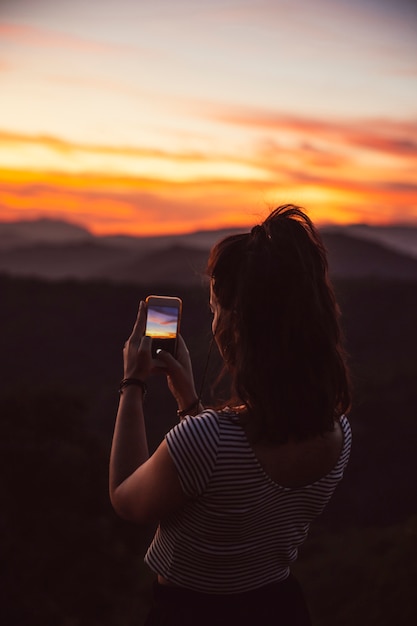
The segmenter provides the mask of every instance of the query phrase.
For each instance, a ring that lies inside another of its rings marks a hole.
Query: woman
[[[338,324],[338,308],[328,279],[326,254],[318,233],[307,216],[298,208],[288,204],[273,211],[262,224],[254,227],[250,233],[230,236],[213,247],[208,264],[213,333],[231,380],[231,399],[223,410],[203,410],[196,393],[188,350],[180,337],[177,361],[168,353],[159,353],[157,362],[151,359],[151,338],[144,336],[146,312],[141,302],[135,327],[124,349],[124,374],[110,463],[110,497],[115,510],[126,519],[138,522],[159,521],[159,527],[144,559],[158,577],[154,587],[155,603],[146,625],[239,624],[306,626],[311,623],[301,589],[289,569],[307,535],[310,522],[321,513],[342,477],[350,451],[351,432],[345,414],[350,404],[349,384]],[[178,404],[179,424],[171,430],[153,455],[148,457],[142,405],[146,380],[155,368],[164,367],[170,389]]]

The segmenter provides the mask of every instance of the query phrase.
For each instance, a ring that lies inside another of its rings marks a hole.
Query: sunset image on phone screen
[[[162,306],[153,306],[148,308],[147,320],[146,335],[155,338],[173,339],[176,337],[178,324],[178,310],[176,307]]]

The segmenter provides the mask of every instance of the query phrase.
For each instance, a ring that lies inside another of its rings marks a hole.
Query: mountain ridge
[[[250,229],[246,226],[229,228],[199,230],[177,234],[143,235],[114,234],[110,235],[95,235],[84,226],[61,219],[41,218],[34,220],[20,220],[5,222],[0,221],[0,250],[13,247],[21,247],[35,243],[70,243],[76,241],[96,241],[118,247],[136,247],[139,243],[143,246],[155,247],[164,246],[170,242],[188,243],[192,242],[192,247],[200,247],[209,248],[219,239],[230,234],[241,232],[246,232]],[[356,237],[368,240],[375,240],[396,250],[417,257],[417,224],[370,225],[365,223],[342,225],[326,225],[318,228],[323,233],[344,232]]]
[[[248,230],[236,228],[149,237],[140,237],[125,235],[95,236],[86,229],[63,221],[46,219],[22,223],[0,223],[0,272],[12,276],[25,276],[53,280],[72,279],[83,280],[98,279],[113,282],[138,284],[144,280],[153,283],[170,282],[184,285],[201,283],[209,251],[214,243],[225,236]],[[417,227],[376,227],[361,225],[350,225],[343,227],[327,227],[319,229],[328,252],[330,272],[334,277],[355,278],[361,277],[390,278],[406,280],[417,279]],[[401,237],[409,242],[401,250]]]

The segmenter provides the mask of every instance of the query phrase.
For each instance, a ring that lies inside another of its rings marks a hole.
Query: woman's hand
[[[188,349],[181,335],[178,335],[177,356],[175,359],[170,353],[161,350],[158,354],[157,360],[164,370],[167,376],[167,380],[169,388],[177,403],[180,410],[190,407],[193,403],[197,401],[197,395],[195,387],[191,361]]]
[[[132,332],[129,338],[126,342],[123,349],[124,371],[124,378],[137,378],[143,381],[147,379],[155,367],[155,363],[152,358],[151,352],[152,338],[144,335],[146,324],[146,307],[145,302],[141,301],[139,307],[137,318]]]
[[[146,304],[141,300],[136,321],[132,332],[123,349],[124,367],[124,378],[137,378],[144,381],[149,377],[151,373],[162,372],[166,374],[169,388],[177,402],[179,410],[184,409],[192,405],[197,399],[191,362],[188,349],[181,335],[178,336],[177,351],[177,358],[174,358],[168,351],[159,351],[157,359],[153,359],[151,351],[152,343],[152,338],[144,335],[146,324]]]

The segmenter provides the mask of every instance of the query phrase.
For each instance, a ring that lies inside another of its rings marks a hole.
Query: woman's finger
[[[136,340],[133,333],[127,344],[124,351],[124,364],[125,378],[138,378],[142,380],[146,380],[150,374],[153,366],[151,350],[152,346],[152,338],[143,335]]]
[[[157,354],[157,361],[158,365],[162,367],[169,372],[178,369],[180,366],[179,362],[168,352],[163,350],[158,350],[156,354]]]
[[[185,355],[188,356],[189,352],[185,342],[181,334],[179,334],[177,338],[177,356],[181,356]]]
[[[146,324],[146,306],[144,301],[140,301],[137,317],[132,332],[130,339],[134,341],[140,341],[144,335]]]
[[[188,367],[190,362],[190,356],[189,351],[183,337],[179,334],[177,344],[177,353],[176,358],[184,367]]]
[[[152,341],[152,337],[144,335],[141,337],[139,351],[141,353],[149,354],[151,357]]]

